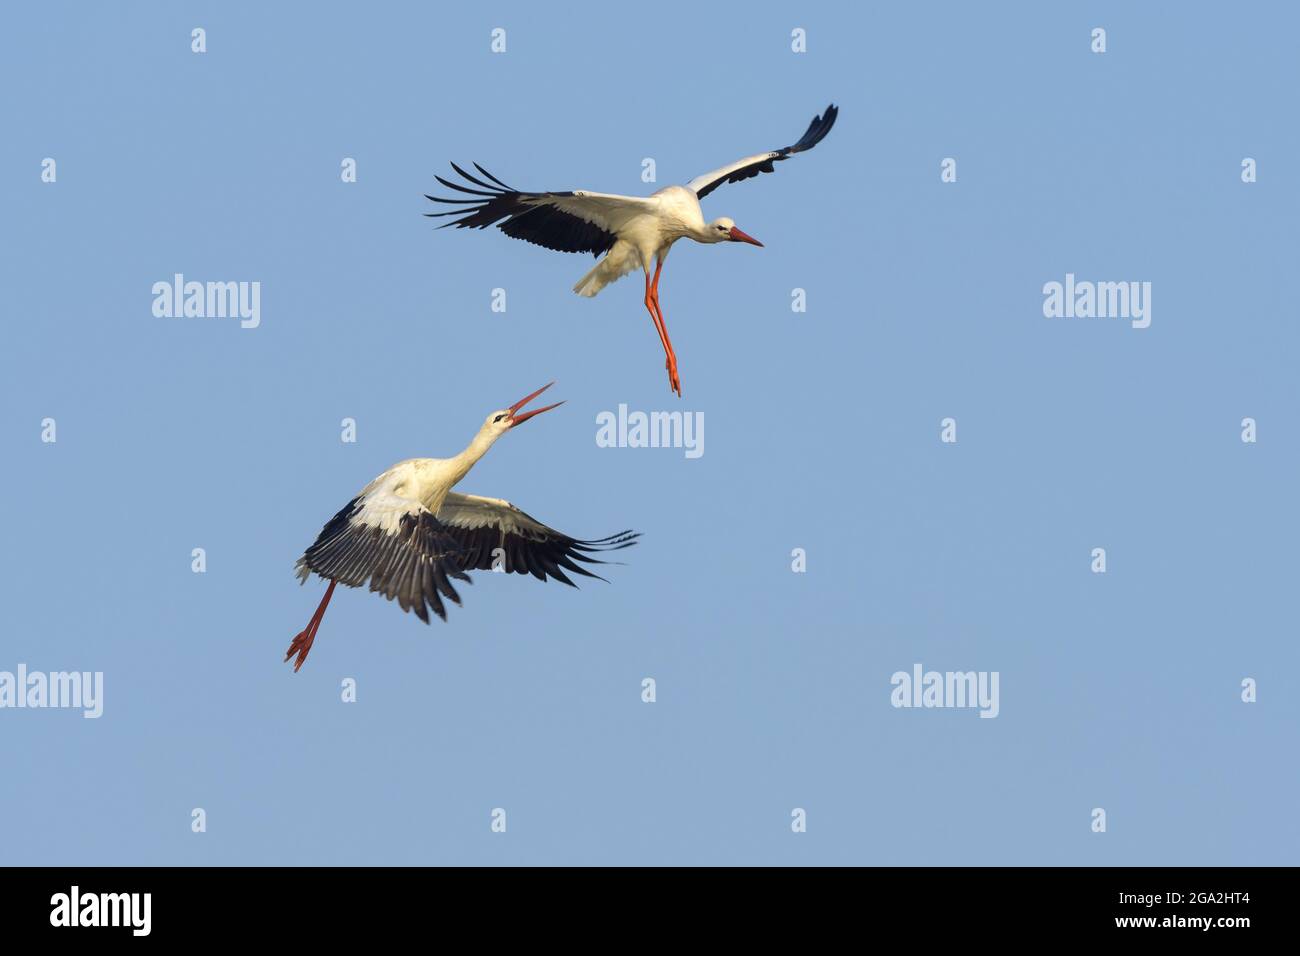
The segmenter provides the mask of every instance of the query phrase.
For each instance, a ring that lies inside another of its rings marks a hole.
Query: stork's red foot
[[[314,641],[316,630],[319,622],[315,621],[308,628],[295,636],[285,656],[286,663],[297,653],[298,657],[294,667],[294,672],[298,671],[304,663]]]
[[[286,663],[296,654],[298,655],[294,667],[295,673],[299,670],[305,661],[311,648],[322,619],[337,582],[331,579],[322,600],[305,629],[297,634],[291,643],[284,659]]]
[[[671,390],[681,397],[681,386],[676,363],[675,356],[669,356],[666,361],[666,368],[668,372]]]

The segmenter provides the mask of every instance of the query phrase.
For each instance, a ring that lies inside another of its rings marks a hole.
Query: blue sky
[[[2,862],[68,864],[474,863],[1237,864],[1297,862],[1296,417],[1295,226],[1295,11],[1194,5],[1054,4],[745,5],[744,14],[705,7],[500,4],[488,7],[152,4],[11,9],[0,37],[6,124],[1,161],[8,336],[0,357],[8,547],[0,551],[0,669],[103,671],[105,713],[0,709]],[[563,407],[502,438],[460,490],[504,497],[563,531],[590,538],[631,526],[645,535],[623,566],[578,591],[481,573],[447,623],[428,627],[365,591],[339,591],[301,674],[279,661],[324,588],[296,586],[291,565],[328,518],[389,463],[461,450],[485,415],[552,379]],[[673,397],[635,276],[587,301],[568,291],[592,259],[547,252],[499,234],[433,231],[423,197],[450,160],[478,163],[521,188],[643,193],[793,140],[833,100],[842,116],[824,143],[760,179],[722,187],[703,203],[767,245],[677,246],[660,286],[685,392]],[[261,282],[261,325],[153,316],[151,286],[179,272],[194,280]],[[1000,715],[891,707],[891,674],[924,668],[1000,673]],[[1043,284],[1077,278],[1152,283],[1152,324],[1043,317]],[[597,415],[618,409],[703,413],[706,451],[597,447]],[[357,183],[340,182],[342,158],[357,159]],[[1090,52],[1092,28],[1107,29],[1107,52]],[[791,52],[791,29],[807,30],[807,53]],[[1241,182],[1242,158],[1257,160],[1258,182]],[[791,832],[791,809],[807,810],[807,833]],[[207,53],[191,53],[192,28],[206,29]],[[1240,701],[1242,679],[1258,681],[1258,702]],[[507,832],[490,832],[492,809],[507,810]],[[1257,420],[1258,442],[1240,441],[1244,417]],[[944,158],[957,159],[957,182],[939,181]],[[57,420],[57,443],[41,442],[42,419]],[[489,51],[494,27],[506,29],[506,53]]]

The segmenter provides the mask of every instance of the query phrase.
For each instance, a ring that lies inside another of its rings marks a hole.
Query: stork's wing
[[[654,212],[655,204],[650,199],[582,191],[528,193],[506,186],[476,163],[475,168],[491,182],[484,182],[452,163],[453,169],[465,180],[478,188],[452,182],[439,176],[434,177],[447,188],[477,197],[473,199],[450,199],[425,195],[430,201],[465,207],[444,212],[424,214],[429,217],[458,216],[442,226],[486,228],[495,224],[508,235],[557,251],[602,254],[615,242],[617,232],[636,216]]]
[[[530,573],[544,582],[549,577],[575,587],[564,570],[588,577],[600,577],[575,563],[600,564],[607,563],[588,555],[598,552],[621,549],[633,545],[639,535],[628,531],[593,541],[575,539],[550,528],[503,500],[453,493],[448,494],[436,516],[446,533],[457,541],[461,549],[455,558],[462,570],[500,568],[508,572],[523,574]]]
[[[460,598],[448,579],[471,580],[460,568],[457,541],[419,501],[378,489],[356,497],[327,523],[318,537],[299,560],[295,569],[303,582],[311,572],[353,588],[369,581],[370,590],[398,600],[404,611],[412,611],[427,624],[429,620],[426,604],[444,621],[447,615],[439,593],[459,606]]]
[[[702,199],[723,183],[733,183],[754,177],[761,173],[774,172],[774,162],[784,160],[794,154],[811,149],[824,138],[836,121],[839,109],[831,103],[820,117],[816,115],[799,141],[781,149],[750,156],[691,180],[686,186],[695,192],[698,199]]]

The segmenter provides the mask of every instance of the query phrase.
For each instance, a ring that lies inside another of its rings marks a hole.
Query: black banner
[[[554,931],[562,921],[583,932],[600,927],[633,935],[682,929],[766,941],[784,932],[856,927],[855,932],[920,930],[928,938],[1004,939],[1099,936],[1179,943],[1195,938],[1227,943],[1286,925],[1279,911],[1295,873],[1279,869],[1203,868],[679,869],[588,870],[391,868],[332,869],[60,868],[6,869],[0,913],[9,940],[39,936],[51,942],[74,935],[79,942],[136,939],[226,941],[285,939],[300,943],[374,940],[435,924],[490,927],[494,940],[511,931]]]

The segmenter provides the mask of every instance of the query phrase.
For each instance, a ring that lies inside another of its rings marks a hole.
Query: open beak
[[[764,244],[745,233],[737,227],[733,226],[729,231],[730,241],[737,242],[743,242],[752,244],[760,247]]]
[[[564,402],[560,402],[520,414],[517,414],[522,407],[552,386],[553,382],[533,392],[521,399],[509,408],[510,420],[512,428],[543,412],[556,408]]]

